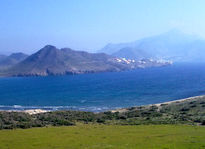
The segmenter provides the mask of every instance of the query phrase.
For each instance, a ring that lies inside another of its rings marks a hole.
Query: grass
[[[27,129],[5,130],[0,130],[0,149],[191,149],[195,148],[199,149],[205,148],[205,127],[201,126],[179,125],[145,125],[131,126],[109,125],[101,125],[79,124],[76,126],[70,126],[36,128]]]

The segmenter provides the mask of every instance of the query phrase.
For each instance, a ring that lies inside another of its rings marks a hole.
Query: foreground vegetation
[[[21,112],[0,112],[0,128],[4,130],[0,130],[0,149],[68,149],[66,148],[73,149],[117,149],[140,149],[144,148],[149,149],[190,149],[195,148],[200,149],[205,148],[205,127],[201,125],[205,125],[205,97],[195,97],[197,98],[192,98],[185,101],[180,101],[169,104],[167,103],[162,104],[128,108],[129,109],[120,109],[115,111],[111,111],[99,113],[76,111],[56,111],[31,115]],[[30,128],[32,129],[16,129],[17,128]],[[33,127],[44,127],[42,128],[32,128]],[[5,130],[6,129],[14,129],[16,130]],[[52,127],[54,126],[62,126],[60,127]]]
[[[205,125],[205,96],[201,97],[197,97],[189,99],[185,101],[176,102],[169,104],[153,105],[137,107],[127,108],[129,109],[123,109],[116,111],[111,111],[99,113],[86,112],[78,111],[57,111],[30,115],[26,113],[20,112],[0,112],[0,129],[26,128],[36,127],[53,126],[66,126],[75,125],[80,122],[86,124],[93,123],[91,124],[124,125],[129,125],[152,124],[184,124],[201,125]]]
[[[0,130],[0,149],[191,149],[195,148],[200,149],[205,148],[205,127],[200,126],[180,125],[146,125],[132,126],[110,125],[97,125],[99,124],[91,125],[77,124],[76,126],[62,127],[56,127],[24,129],[8,130]]]

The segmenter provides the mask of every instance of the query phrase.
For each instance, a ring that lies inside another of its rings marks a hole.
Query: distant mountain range
[[[0,73],[1,76],[38,76],[57,75],[72,74],[93,73],[97,72],[116,71],[130,70],[130,69],[150,67],[157,66],[161,66],[170,65],[170,63],[162,61],[144,60],[137,61],[133,60],[119,58],[102,53],[90,53],[82,51],[75,51],[69,48],[58,49],[54,46],[48,45],[41,49],[37,52],[29,56],[21,53],[13,54],[8,57],[4,58],[1,62],[8,64],[8,69],[3,69]]]
[[[0,55],[0,62],[6,58],[8,56],[4,55]]]
[[[180,61],[189,62],[196,61],[200,62],[201,61],[205,61],[205,40],[193,35],[189,35],[184,33],[177,30],[172,30],[170,31],[160,35],[145,38],[132,42],[126,43],[112,44],[108,44],[98,52],[103,52],[114,56],[127,58],[140,60],[138,59],[151,59],[149,58],[156,59],[163,59],[175,61]]]
[[[1,70],[3,67],[4,69],[12,66],[27,58],[29,56],[23,53],[14,53],[9,56],[1,55],[0,56],[0,66]]]

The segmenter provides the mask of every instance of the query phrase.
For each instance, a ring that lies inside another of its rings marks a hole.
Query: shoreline
[[[190,100],[193,100],[205,97],[205,95],[202,95],[198,96],[194,96],[186,98],[174,100],[172,101],[163,102],[154,104],[142,105],[140,106],[155,106],[159,107],[164,104],[180,103],[183,102]],[[0,110],[0,111],[7,112],[20,112],[27,113],[31,115],[36,114],[49,112],[56,111],[62,111],[60,110],[47,110],[39,108],[35,109],[31,109],[21,110]],[[126,112],[129,108],[134,107],[141,107],[139,106],[130,106],[132,107],[128,107],[116,109],[105,110],[108,111],[110,111],[114,113],[115,112]],[[78,111],[82,111],[80,110],[75,110]],[[100,113],[98,112],[93,112],[96,113]]]
[[[178,103],[179,101],[179,103],[184,101],[193,100],[197,98],[198,100],[198,98],[202,98],[205,97],[205,95],[201,95],[199,96],[194,96],[186,98],[174,100],[172,101],[165,102],[154,104],[150,104],[152,105],[161,106],[161,104],[167,104]]]
[[[193,100],[205,97],[205,95],[200,95],[198,96],[194,96],[186,98],[174,100],[172,101],[163,102],[154,104],[142,105],[140,105],[145,107],[148,106],[155,106],[159,107],[164,104],[168,104],[167,105],[175,103],[179,103],[191,100]],[[130,108],[132,107],[128,107],[126,108],[122,108],[113,110],[109,110],[114,113],[115,112],[121,112],[119,113],[124,112],[125,112]],[[141,107],[139,106],[131,106],[134,107]]]

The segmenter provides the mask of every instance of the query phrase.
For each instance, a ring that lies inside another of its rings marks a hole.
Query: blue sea
[[[205,94],[205,64],[191,64],[185,63],[183,64],[175,64],[170,66],[154,68],[138,69],[130,71],[118,72],[113,72],[90,74],[60,76],[38,77],[4,77],[0,78],[0,110],[18,110],[35,109],[39,108],[47,110],[64,110],[66,109],[98,112],[113,109],[134,106],[158,103]]]

